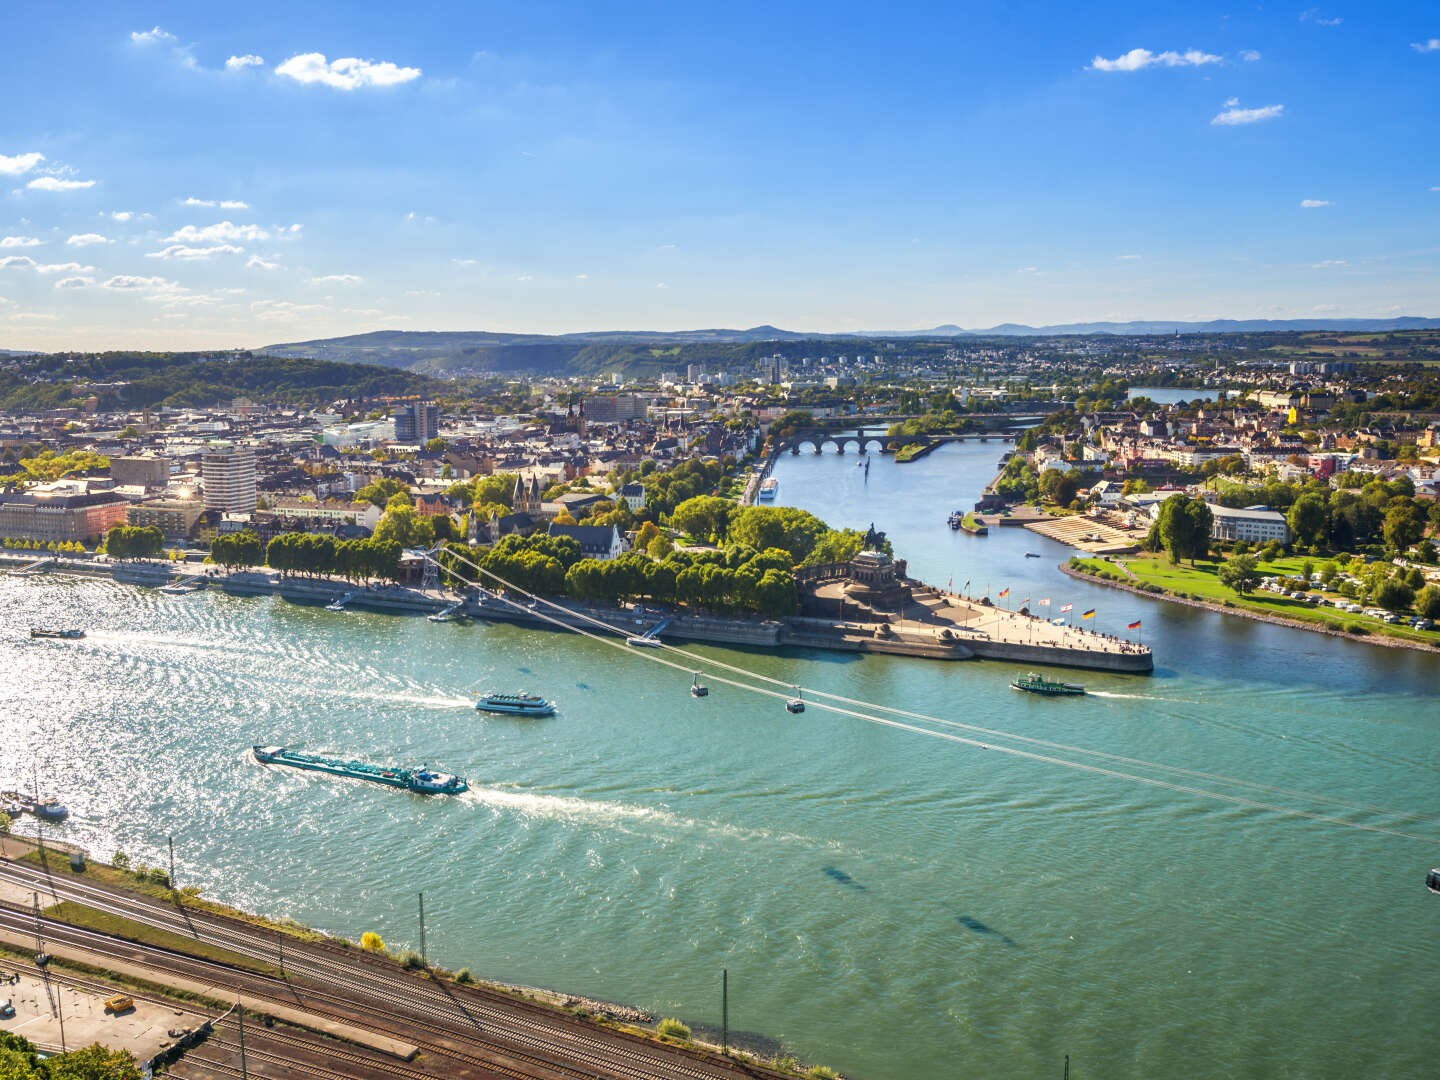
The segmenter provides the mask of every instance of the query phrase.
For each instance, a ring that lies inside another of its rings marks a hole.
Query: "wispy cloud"
[[[1343,21],[1343,17],[1328,17],[1320,15],[1318,7],[1304,10],[1299,16],[1299,21],[1306,22],[1313,22],[1317,25],[1328,27],[1339,26]]]
[[[95,267],[83,265],[75,262],[47,264],[37,264],[34,268],[37,273],[48,275],[57,274],[81,274],[94,272]]]
[[[268,261],[257,254],[251,256],[244,266],[248,269],[256,269],[268,271],[281,268],[279,262]]]
[[[1328,259],[1311,265],[1315,269],[1321,269],[1341,267],[1350,265],[1347,260],[1339,259]]]
[[[112,242],[103,235],[95,233],[72,234],[65,243],[70,246],[81,247],[108,244]]]
[[[186,198],[180,205],[196,207],[230,209],[250,209],[249,204],[243,201],[235,200],[214,200],[200,199],[192,196]]]
[[[1191,49],[1182,53],[1172,50],[1156,53],[1144,48],[1136,48],[1112,60],[1097,55],[1090,66],[1092,70],[1108,72],[1133,72],[1156,66],[1167,67],[1201,66],[1221,62],[1220,56]]]
[[[162,277],[155,276],[115,275],[105,281],[103,287],[110,289],[119,290],[172,289],[178,288],[178,284]]]
[[[1241,59],[1246,62],[1254,62],[1258,61],[1262,58],[1262,54],[1258,50],[1250,49],[1245,49],[1240,52]]]
[[[1411,47],[1418,52],[1423,53],[1430,53],[1440,51],[1440,38],[1430,38],[1423,42],[1415,42],[1411,43]]]
[[[20,175],[29,171],[45,160],[44,155],[36,152],[32,152],[11,156],[0,154],[0,175]]]
[[[398,66],[394,62],[343,58],[328,62],[324,54],[316,52],[297,55],[275,67],[276,74],[293,79],[303,84],[319,83],[340,90],[350,91],[364,87],[387,87],[402,84],[418,78],[423,74],[419,68]]]
[[[44,243],[40,238],[25,236],[6,236],[0,239],[0,249],[29,248],[39,246]]]
[[[219,255],[243,253],[243,248],[229,244],[219,244],[203,247],[178,244],[173,244],[159,251],[146,253],[147,258],[188,261],[207,260]]]
[[[323,305],[305,305],[287,301],[261,300],[250,303],[250,307],[256,318],[279,321],[298,318],[309,313],[327,310]]]
[[[115,211],[110,214],[112,219],[118,222],[129,222],[134,216],[134,212],[130,211]]]
[[[65,179],[53,176],[43,176],[30,180],[26,187],[35,190],[56,192],[77,190],[91,188],[96,182],[92,180],[75,180]]]
[[[1212,125],[1230,126],[1251,124],[1278,117],[1283,113],[1284,107],[1282,103],[1252,108],[1231,107],[1215,116],[1211,121]]]
[[[1310,199],[1302,199],[1300,204],[1302,208],[1321,208],[1333,206],[1332,200]]]
[[[476,265],[477,260],[473,258],[468,258],[456,257],[451,259],[452,264],[459,266],[471,266]]]
[[[233,55],[226,60],[225,67],[230,71],[241,70],[251,67],[263,66],[264,62],[263,57],[253,54]]]
[[[27,256],[12,255],[10,256],[0,256],[0,269],[32,269],[37,265],[34,259]]]
[[[1123,254],[1116,257],[1120,260],[1139,260],[1143,257],[1139,254]]]
[[[181,228],[165,239],[165,243],[203,243],[237,241],[262,241],[269,238],[269,233],[255,224],[237,225],[227,220],[209,226],[199,227],[188,225]]]
[[[352,274],[343,273],[341,274],[333,274],[314,277],[309,279],[311,284],[352,284],[357,283],[363,280],[361,276]]]
[[[54,284],[55,288],[67,289],[82,288],[94,286],[96,278],[88,276],[72,276],[57,280]]]
[[[590,276],[586,273],[581,273],[574,276],[578,280],[588,280]]]
[[[172,42],[177,40],[174,34],[167,32],[157,25],[149,30],[131,32],[130,37],[133,44],[148,45],[164,42]]]

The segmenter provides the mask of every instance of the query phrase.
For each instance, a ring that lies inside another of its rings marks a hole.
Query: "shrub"
[[[839,1074],[833,1069],[827,1066],[821,1065],[815,1065],[805,1075],[812,1080],[839,1080]]]
[[[116,851],[112,857],[111,864],[114,869],[124,871],[128,869],[130,865],[129,857],[120,851]]]
[[[455,982],[468,985],[476,982],[467,968],[462,968],[455,973]]]
[[[1358,635],[1368,634],[1370,632],[1368,627],[1356,621],[1349,621],[1344,624],[1344,628],[1347,633]]]
[[[410,970],[422,969],[425,966],[424,961],[418,952],[411,950],[407,950],[398,954],[396,958],[403,968]]]
[[[386,947],[384,942],[378,933],[367,931],[362,934],[360,943],[363,950],[373,952],[384,952]]]
[[[685,1042],[691,1041],[691,1029],[677,1018],[663,1018],[657,1028],[658,1034],[663,1037],[672,1038]]]

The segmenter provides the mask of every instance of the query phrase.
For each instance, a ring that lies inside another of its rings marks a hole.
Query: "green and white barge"
[[[275,764],[373,782],[422,794],[458,794],[468,790],[468,783],[463,777],[430,770],[426,764],[417,769],[378,766],[356,761],[346,761],[307,754],[277,745],[264,746],[255,745],[252,750],[256,761],[262,764]]]

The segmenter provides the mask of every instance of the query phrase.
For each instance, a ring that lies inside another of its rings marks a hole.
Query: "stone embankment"
[[[1440,648],[1421,642],[1376,633],[1357,635],[1322,624],[1254,611],[1237,607],[1227,607],[1220,603],[1175,596],[1164,592],[1153,592],[1138,586],[1114,581],[1078,570],[1066,564],[1060,564],[1058,569],[1070,577],[1110,588],[1128,592],[1154,600],[1160,600],[1179,605],[1203,609],[1222,614],[1304,630],[1365,644],[1435,653],[1440,653]]]

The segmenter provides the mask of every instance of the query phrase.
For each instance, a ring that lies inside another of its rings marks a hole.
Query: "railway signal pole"
[[[173,835],[167,836],[169,851],[169,883],[173,894],[178,888],[175,873],[175,865]]]
[[[244,1042],[243,1019],[243,1005],[237,998],[237,1020],[240,1063],[240,1069],[242,1080],[248,1080]]]
[[[428,963],[426,947],[425,926],[424,914],[423,891],[418,893],[419,901],[420,945],[420,951],[423,965],[428,969]]]
[[[728,969],[722,969],[722,1054],[728,1055]]]

